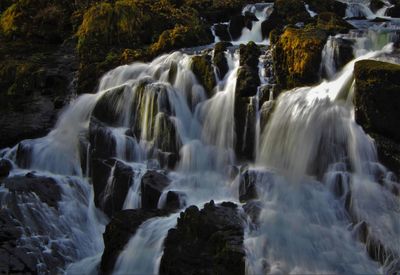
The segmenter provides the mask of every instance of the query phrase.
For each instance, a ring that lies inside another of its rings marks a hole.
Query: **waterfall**
[[[279,96],[274,114],[261,139],[262,147],[257,163],[264,168],[258,171],[257,179],[261,201],[263,205],[258,230],[248,231],[245,242],[247,257],[247,274],[276,273],[356,273],[382,273],[379,265],[368,257],[362,245],[353,238],[357,231],[350,231],[348,217],[345,211],[345,194],[352,194],[352,208],[360,220],[365,220],[370,226],[371,234],[393,252],[398,255],[399,251],[399,238],[390,236],[400,236],[400,202],[388,192],[389,188],[383,187],[376,183],[377,156],[373,142],[354,121],[352,103],[346,98],[351,96],[353,66],[357,60],[374,58],[391,51],[391,44],[379,51],[369,53],[353,61],[345,67],[340,75],[330,82],[324,82],[318,86],[297,89]],[[340,177],[342,191],[337,194],[338,177]],[[383,216],[378,217],[377,211]]]

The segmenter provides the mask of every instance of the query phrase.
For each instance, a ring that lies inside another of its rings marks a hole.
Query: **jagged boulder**
[[[8,176],[13,167],[12,162],[7,159],[0,159],[0,178]]]
[[[354,98],[356,120],[363,128],[363,129],[374,137],[377,145],[380,160],[391,169],[400,175],[400,150],[399,146],[400,138],[400,132],[397,127],[400,117],[400,113],[398,107],[400,103],[400,80],[398,76],[400,72],[400,66],[395,64],[371,60],[364,60],[356,63],[354,73],[356,86]]]
[[[326,31],[329,35],[334,35],[338,33],[347,33],[350,29],[354,29],[355,27],[353,26],[341,17],[332,12],[323,12],[325,13],[320,13],[317,17],[317,24],[316,26],[320,29]]]
[[[103,159],[107,159],[116,156],[116,141],[114,136],[110,129],[103,123],[94,117],[92,117],[90,121],[89,130],[89,138],[91,146],[91,156],[93,159],[98,158]]]
[[[376,133],[400,142],[400,132],[398,128],[398,123],[400,120],[400,113],[398,107],[400,103],[400,78],[398,77],[400,73],[400,65],[372,60],[364,60],[356,63],[354,71],[356,87],[354,100],[356,121],[368,132]]]
[[[26,194],[33,193],[38,196],[41,201],[45,203],[51,207],[58,208],[58,203],[61,199],[61,188],[53,178],[41,176],[38,176],[33,173],[29,173],[24,176],[16,176],[4,179],[2,182],[5,188],[9,189],[9,191],[17,194],[21,193]]]
[[[112,219],[106,227],[105,233],[103,235],[105,248],[101,260],[100,269],[103,274],[112,274],[113,269],[119,255],[131,238],[136,232],[140,225],[147,220],[156,217],[168,215],[168,211],[155,209],[153,210],[133,209],[131,210],[124,210],[115,214]]]
[[[347,14],[346,13],[347,4],[339,1],[333,0],[307,0],[304,2],[308,4],[310,9],[315,12],[319,14],[319,13],[328,12],[332,12],[339,16],[339,17],[343,17]]]
[[[225,56],[225,51],[228,49],[226,48],[232,45],[232,44],[228,42],[220,42],[216,44],[214,48],[213,63],[217,70],[218,78],[223,79],[227,73],[229,69],[228,63],[227,60]]]
[[[228,41],[232,40],[228,29],[229,25],[225,24],[216,24],[213,26],[215,35],[222,41]]]
[[[163,275],[172,274],[176,275],[185,274],[245,274],[245,253],[243,245],[244,233],[243,224],[244,220],[239,213],[237,207],[234,203],[226,202],[216,206],[212,200],[210,203],[205,204],[203,209],[199,210],[196,206],[191,206],[181,213],[176,228],[170,229],[164,243],[164,252],[161,261],[159,273]]]
[[[165,187],[167,187],[170,183],[170,179],[165,175],[153,170],[148,170],[141,180],[141,189],[142,209],[157,209],[158,202],[161,195]]]
[[[206,91],[208,97],[212,97],[213,95],[213,90],[216,84],[215,74],[214,73],[214,69],[212,65],[211,58],[212,57],[207,54],[202,54],[204,55],[198,55],[193,57],[192,60],[191,68],[193,72],[198,80],[202,85]]]
[[[298,29],[291,27],[286,28],[285,30],[278,40],[273,51],[274,65],[274,69],[276,76],[278,85],[283,89],[288,89],[301,86],[316,84],[320,80],[319,69],[321,61],[321,54],[326,42],[327,36],[326,32],[311,26],[303,29]]]

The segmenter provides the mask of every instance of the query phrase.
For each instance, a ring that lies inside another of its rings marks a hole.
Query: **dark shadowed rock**
[[[157,209],[158,202],[164,188],[170,184],[170,180],[167,176],[156,171],[151,170],[146,172],[146,174],[142,177],[141,184],[141,189],[142,209]]]
[[[229,68],[227,60],[225,56],[225,51],[228,49],[226,48],[232,45],[232,44],[228,42],[220,42],[215,45],[214,49],[213,62],[214,65],[217,69],[217,73],[220,79],[223,79],[229,70]]]
[[[368,132],[376,133],[400,143],[400,131],[398,125],[400,118],[399,103],[400,105],[400,65],[370,60],[356,62],[354,70],[356,86],[354,101],[355,105],[355,113],[356,121]]]
[[[243,29],[246,25],[246,20],[244,16],[240,15],[232,16],[229,24],[229,32],[232,38],[232,40],[237,40],[241,35]]]
[[[190,274],[245,274],[245,253],[243,245],[244,234],[243,223],[243,218],[241,217],[235,204],[227,202],[216,206],[212,200],[210,203],[205,204],[204,208],[200,210],[195,206],[191,206],[181,213],[176,228],[170,229],[164,243],[164,252],[160,266],[160,275],[171,274],[177,275]]]
[[[246,202],[250,200],[257,199],[258,197],[256,181],[257,177],[256,173],[253,171],[246,170],[245,172],[240,175],[239,190],[239,199],[241,203]]]
[[[92,117],[90,121],[89,132],[89,138],[91,146],[91,157],[96,158],[107,159],[116,156],[116,141],[110,129],[106,125],[96,118]]]
[[[192,63],[191,67],[193,72],[196,76],[198,80],[202,85],[206,91],[208,97],[212,97],[213,95],[213,90],[216,84],[215,74],[214,73],[214,69],[212,65],[211,58],[209,55],[205,54],[201,55],[200,55],[192,57]]]
[[[2,177],[6,177],[8,176],[10,171],[11,171],[13,167],[12,162],[6,159],[0,159],[0,178]]]
[[[103,235],[105,247],[102,257],[100,267],[102,274],[111,274],[118,257],[129,240],[136,232],[140,225],[147,220],[156,217],[167,215],[168,212],[164,210],[151,210],[135,209],[133,210],[124,210],[116,213],[110,222],[106,227],[105,233]]]
[[[221,41],[229,41],[231,40],[231,36],[230,36],[228,28],[230,26],[226,24],[217,24],[213,26],[215,35],[218,36]]]
[[[47,204],[52,207],[56,208],[58,207],[58,203],[61,199],[61,188],[57,184],[54,179],[48,177],[38,176],[32,173],[30,173],[25,176],[17,176],[9,178],[4,179],[2,183],[3,183],[5,187],[9,189],[11,192],[28,194],[29,193],[33,193],[38,196],[41,201]]]
[[[185,193],[176,191],[168,191],[168,192],[166,196],[166,202],[164,208],[165,209],[169,211],[175,211],[181,209],[186,206],[186,202],[187,196]]]

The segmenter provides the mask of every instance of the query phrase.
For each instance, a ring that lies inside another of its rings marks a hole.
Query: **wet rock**
[[[276,101],[272,100],[273,101],[268,101],[264,102],[261,108],[260,113],[260,129],[261,133],[263,133],[273,113],[276,103]]]
[[[258,198],[258,195],[256,183],[257,175],[255,171],[251,171],[247,170],[241,174],[239,180],[239,201],[243,203],[244,202]]]
[[[388,138],[384,136],[373,133],[369,133],[374,140],[377,148],[379,161],[383,163],[385,166],[391,170],[398,176],[400,175],[400,144],[392,139]]]
[[[178,154],[181,146],[181,142],[174,123],[171,120],[165,113],[159,113],[156,117],[155,126],[154,141],[154,145],[159,149],[164,152],[168,152]]]
[[[158,151],[158,155],[157,155],[160,168],[170,169],[171,170],[175,169],[176,166],[179,160],[179,154],[175,153]]]
[[[261,54],[260,48],[253,42],[252,41],[245,45],[241,44],[239,49],[240,59],[240,66],[244,66],[246,65],[252,68],[257,68],[259,63],[259,58]]]
[[[168,191],[167,195],[166,196],[166,203],[164,207],[164,209],[168,210],[169,211],[175,211],[181,209],[186,206],[186,198],[187,198],[186,194],[182,192],[172,191]]]
[[[8,176],[10,171],[11,171],[13,167],[12,162],[6,159],[0,159],[0,178]]]
[[[398,107],[400,103],[400,78],[398,77],[400,73],[400,66],[394,64],[370,60],[356,62],[354,71],[356,87],[354,100],[355,106],[355,113],[356,121],[368,132],[376,133],[400,143],[400,132],[398,126],[398,121],[400,121],[400,112]]]
[[[215,74],[214,73],[214,69],[212,65],[211,58],[209,55],[205,54],[201,55],[200,55],[192,57],[192,63],[191,67],[193,72],[202,86],[204,87],[209,98],[213,96],[213,90],[216,84]]]
[[[281,24],[285,25],[288,24],[295,24],[299,22],[307,22],[310,20],[310,16],[307,11],[303,2],[295,0],[276,0],[274,6],[274,12],[270,15],[274,18],[280,18]]]
[[[308,4],[310,9],[315,12],[319,14],[319,13],[328,12],[332,12],[339,16],[340,17],[344,17],[346,14],[347,4],[339,1],[331,0],[307,0],[304,2]]]
[[[215,46],[214,48],[213,63],[216,68],[217,68],[217,72],[219,79],[223,79],[229,70],[229,68],[226,57],[225,56],[225,51],[228,49],[226,48],[232,45],[232,44],[228,42],[218,42]]]
[[[229,33],[228,26],[230,25],[224,24],[216,24],[213,26],[215,34],[221,41],[228,41],[232,40],[230,35]]]
[[[136,232],[140,225],[147,220],[156,217],[168,215],[168,212],[164,210],[156,210],[158,209],[151,210],[135,209],[133,210],[125,210],[115,213],[115,214],[110,222],[106,227],[105,233],[103,235],[105,248],[101,260],[100,269],[103,274],[111,274],[117,259],[119,255],[123,250],[125,246]]]
[[[122,105],[126,99],[125,100],[124,93],[129,93],[131,88],[128,86],[121,86],[110,90],[102,95],[100,99],[98,100],[94,109],[93,110],[92,115],[98,120],[110,126],[119,126],[121,118],[121,112],[114,106]]]
[[[386,16],[394,17],[399,18],[400,16],[400,3],[397,3],[396,5],[388,9],[386,13]]]
[[[260,215],[263,208],[262,202],[258,200],[249,200],[244,206],[243,204],[243,208],[245,212],[249,217],[253,224],[257,225],[259,222]]]
[[[91,146],[91,156],[93,159],[98,158],[103,159],[107,159],[116,156],[116,141],[110,129],[103,123],[94,117],[92,117],[90,121],[89,130],[89,138]]]
[[[327,34],[323,31],[313,27],[302,29],[297,29],[289,26],[280,37],[273,51],[274,65],[274,69],[278,85],[283,89],[288,89],[301,86],[312,85],[318,82],[320,78],[319,73],[319,69],[321,61],[321,54],[327,38]]]
[[[326,31],[329,35],[334,35],[338,33],[349,33],[347,32],[351,29],[355,29],[356,28],[341,17],[332,12],[326,12],[319,14],[317,17],[317,27],[322,30]]]
[[[236,16],[231,17],[229,24],[229,32],[232,39],[233,40],[237,40],[241,35],[243,29],[246,25],[246,20],[244,16],[240,15],[236,15]]]
[[[167,176],[156,171],[151,170],[146,172],[146,174],[142,177],[141,182],[141,189],[142,209],[157,209],[158,202],[164,188],[170,184],[170,180]]]
[[[54,179],[47,177],[41,176],[37,176],[32,173],[30,173],[25,176],[16,176],[9,178],[4,179],[2,182],[6,188],[8,188],[10,192],[26,194],[33,193],[38,196],[41,201],[45,203],[51,207],[58,208],[58,203],[61,199],[61,188]]]
[[[383,1],[379,0],[371,0],[369,7],[370,7],[371,11],[373,11],[375,13],[380,9],[384,7],[385,3]]]
[[[250,97],[256,95],[258,86],[260,85],[260,80],[259,75],[257,70],[247,65],[246,65],[239,68],[237,77],[236,92],[237,96],[244,97]]]
[[[161,260],[160,269],[160,274],[172,274],[176,275],[183,274],[245,274],[245,254],[243,244],[244,234],[243,223],[243,219],[239,214],[237,207],[234,203],[224,203],[217,205],[212,201],[206,204],[201,211],[195,206],[191,206],[181,213],[176,228],[170,229],[164,243],[164,253]]]

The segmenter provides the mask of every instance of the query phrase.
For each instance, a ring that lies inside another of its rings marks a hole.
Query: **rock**
[[[319,14],[317,17],[317,27],[322,30],[326,31],[329,35],[334,35],[338,33],[346,33],[351,29],[355,29],[355,27],[353,26],[341,17],[332,12],[326,12]]]
[[[262,37],[264,38],[268,38],[270,34],[273,30],[278,28],[282,26],[283,24],[281,17],[279,17],[276,13],[272,13],[267,19],[263,21],[261,25]]]
[[[301,86],[316,84],[320,80],[319,69],[321,61],[321,54],[326,42],[327,34],[323,31],[313,27],[302,29],[297,29],[289,26],[280,37],[273,51],[274,65],[274,69],[276,76],[278,85],[283,89],[288,89]]]
[[[232,203],[224,203],[217,205],[212,201],[206,204],[201,211],[195,206],[191,206],[182,212],[178,220],[177,227],[169,230],[167,237],[164,242],[164,252],[162,257],[159,271],[161,275],[172,274],[176,275],[185,274],[245,274],[245,253],[243,245],[244,234],[243,223],[243,218],[240,216],[236,205]]]
[[[158,202],[164,188],[170,184],[170,179],[165,175],[155,171],[151,170],[146,172],[146,174],[142,177],[141,182],[141,189],[142,209],[157,209]]]
[[[299,22],[305,23],[309,21],[311,17],[308,13],[303,2],[295,0],[276,0],[274,6],[274,12],[270,15],[276,18],[280,18],[283,25],[290,24],[295,24]]]
[[[8,176],[10,171],[13,169],[13,165],[12,162],[7,159],[0,159],[0,178]]]
[[[250,30],[252,29],[253,23],[254,22],[259,21],[257,17],[252,12],[246,11],[244,15],[245,24],[246,28],[248,28]]]
[[[164,208],[165,209],[169,211],[175,211],[181,209],[186,206],[186,198],[187,198],[186,194],[182,192],[172,191],[168,191],[167,195],[166,196],[166,202]]]
[[[256,185],[257,173],[253,171],[246,170],[245,172],[240,175],[239,182],[239,201],[242,203],[246,202],[250,200],[257,199],[258,197],[257,187]]]
[[[92,117],[90,121],[89,130],[89,138],[91,146],[91,157],[94,159],[98,158],[101,159],[108,159],[116,156],[116,141],[113,134],[109,128],[103,123],[94,117]]]
[[[400,3],[397,4],[393,7],[389,8],[386,13],[386,16],[394,17],[399,18],[400,16]]]
[[[216,81],[214,71],[214,69],[211,62],[211,57],[206,54],[202,54],[204,55],[199,55],[192,57],[192,61],[191,68],[196,77],[200,83],[204,88],[209,98],[211,98],[214,94],[213,90],[216,85]]]
[[[236,86],[236,95],[242,97],[250,97],[256,95],[258,87],[260,84],[260,80],[258,70],[255,69],[247,65],[243,65],[245,66],[240,67],[238,71],[237,81]]]
[[[263,133],[273,113],[276,103],[275,99],[271,101],[268,101],[264,102],[261,108],[260,113],[260,129],[261,133]]]
[[[37,176],[32,173],[30,173],[25,176],[16,176],[9,178],[4,179],[2,182],[6,188],[8,188],[10,192],[18,193],[22,193],[26,194],[33,193],[38,196],[41,201],[45,203],[51,207],[58,208],[58,203],[61,199],[61,188],[54,179],[47,177]]]
[[[246,45],[241,44],[239,49],[240,59],[240,66],[244,66],[246,65],[253,68],[258,68],[259,60],[259,58],[261,54],[261,52],[259,48],[255,43],[251,41]]]
[[[334,13],[340,17],[343,18],[346,14],[347,4],[339,1],[331,0],[307,0],[305,1],[309,6],[309,8],[313,11],[317,13],[330,12]]]
[[[215,35],[222,41],[228,41],[232,40],[230,35],[229,33],[228,26],[230,25],[224,24],[216,24],[213,26]]]
[[[228,49],[226,48],[232,45],[232,44],[228,42],[218,42],[215,46],[214,48],[213,63],[216,68],[217,68],[217,72],[219,79],[223,79],[229,70],[229,68],[226,57],[225,56],[225,51]]]
[[[107,160],[99,159],[92,159],[91,164],[91,170],[90,168],[92,182],[94,193],[94,202],[96,206],[96,207],[101,208],[102,206],[102,195],[107,185],[107,182],[110,176],[110,175],[112,168],[115,164],[115,160],[111,159]]]
[[[112,219],[106,227],[105,233],[103,235],[105,248],[101,260],[100,269],[103,274],[111,274],[117,259],[119,255],[123,250],[125,246],[136,232],[140,225],[147,220],[156,217],[167,215],[167,211],[154,209],[154,210],[133,209],[135,210],[125,210],[115,213]]]
[[[371,0],[369,7],[370,7],[371,11],[373,11],[375,13],[380,9],[384,7],[385,5],[385,3],[380,0]]]
[[[398,107],[400,103],[400,78],[398,77],[400,73],[400,65],[371,60],[364,60],[356,63],[354,71],[356,87],[354,98],[355,110],[355,117],[357,122],[369,133],[375,133],[400,143],[400,132],[398,126],[398,121],[400,121],[400,112]]]
[[[236,16],[231,17],[229,25],[229,32],[232,39],[233,40],[237,40],[241,35],[243,29],[246,25],[246,21],[244,16],[240,15],[236,15]]]
[[[373,133],[369,133],[374,140],[377,148],[379,161],[383,163],[386,167],[393,171],[397,176],[400,176],[400,143],[396,142],[389,138]]]
[[[178,154],[182,143],[180,139],[174,124],[168,116],[165,113],[161,112],[156,115],[154,138],[154,145],[159,149],[164,152],[168,152]]]
[[[243,204],[243,208],[245,212],[250,218],[253,224],[257,225],[259,223],[259,219],[261,212],[263,208],[263,204],[258,200],[249,200],[244,206]]]
[[[126,165],[119,161],[116,161],[114,165],[114,171],[112,181],[107,183],[106,187],[101,194],[101,208],[110,218],[117,212],[121,210],[123,206],[134,176],[134,172],[131,167]]]

